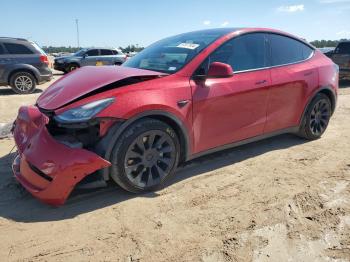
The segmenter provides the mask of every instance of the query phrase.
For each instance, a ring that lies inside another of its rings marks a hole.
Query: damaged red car
[[[336,104],[338,83],[338,68],[332,61],[306,42],[294,36],[277,30],[257,28],[224,28],[191,32],[167,38],[150,46],[120,66],[110,67],[83,67],[62,77],[41,94],[34,106],[21,107],[13,129],[18,154],[13,164],[13,172],[18,181],[35,197],[49,204],[62,205],[79,181],[94,174],[101,176],[105,181],[113,180],[124,189],[136,193],[158,189],[174,172],[179,163],[212,152],[284,133],[294,133],[311,140],[319,138],[325,131]]]

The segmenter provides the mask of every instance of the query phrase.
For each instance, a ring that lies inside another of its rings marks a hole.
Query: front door
[[[81,61],[81,65],[84,66],[95,66],[98,61],[99,55],[99,50],[97,49],[91,49],[86,52],[85,55]]]
[[[271,81],[267,58],[268,58],[266,36],[261,33],[255,33],[240,36],[226,42],[212,53],[196,72],[205,70],[208,64],[215,62],[220,62],[229,64],[233,68],[234,76],[227,78],[208,78],[204,80],[190,80],[192,90],[193,104],[194,151],[196,153],[256,136],[262,135],[266,119],[267,97],[268,91]]]

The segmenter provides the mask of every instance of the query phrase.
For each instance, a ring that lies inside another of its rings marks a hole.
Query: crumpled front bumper
[[[78,148],[71,148],[55,140],[50,134],[46,128],[48,118],[39,111],[37,107],[32,106],[28,107],[20,107],[13,131],[15,141],[19,154],[13,162],[12,169],[15,177],[33,196],[46,203],[52,205],[63,205],[76,184],[86,176],[100,169],[110,166],[110,163],[96,154],[87,150]]]

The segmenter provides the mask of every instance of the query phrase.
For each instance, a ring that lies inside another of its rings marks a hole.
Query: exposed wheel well
[[[187,153],[187,141],[185,135],[182,130],[182,129],[177,122],[169,117],[162,115],[148,115],[150,116],[145,116],[145,118],[150,118],[159,120],[166,123],[174,129],[179,139],[180,145],[180,163],[185,162],[188,151]]]
[[[9,74],[8,79],[8,83],[10,83],[11,77],[16,73],[21,72],[25,72],[31,74],[34,78],[37,84],[38,84],[38,80],[36,76],[31,70],[27,69],[16,69],[14,70]]]

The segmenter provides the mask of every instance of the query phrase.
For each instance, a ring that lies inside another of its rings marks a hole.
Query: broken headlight
[[[106,99],[99,100],[71,109],[70,109],[60,114],[55,116],[54,118],[57,122],[66,123],[75,123],[87,121],[91,119],[91,118],[114,102],[115,98],[108,98]]]

